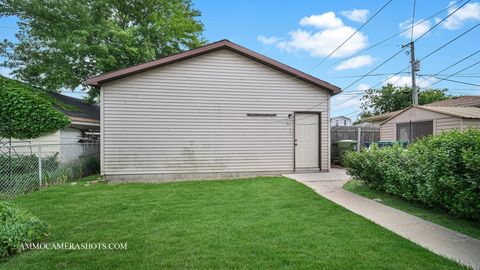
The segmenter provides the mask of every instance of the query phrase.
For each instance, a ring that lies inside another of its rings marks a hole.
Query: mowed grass
[[[400,197],[387,194],[372,189],[362,184],[361,181],[355,180],[351,180],[345,184],[343,188],[349,191],[368,198],[373,199],[377,198],[382,200],[384,204],[411,214],[440,225],[451,229],[478,239],[480,239],[480,222],[462,219],[449,214],[442,210],[426,208],[419,204],[408,201]]]
[[[0,269],[229,269],[452,269],[463,268],[454,262],[434,254],[344,209],[319,196],[308,188],[290,179],[279,177],[261,177],[245,180],[223,181],[183,182],[163,184],[126,184],[60,185],[14,199],[12,203],[19,207],[30,211],[51,226],[51,232],[48,242],[71,242],[75,243],[94,242],[128,242],[128,250],[42,250],[28,251],[0,261]]]

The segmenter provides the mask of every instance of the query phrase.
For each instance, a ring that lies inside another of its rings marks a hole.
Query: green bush
[[[368,186],[374,189],[400,196],[408,200],[421,203],[425,206],[444,209],[453,214],[470,219],[480,220],[480,130],[471,129],[462,132],[455,130],[424,138],[411,144],[405,149],[398,146],[383,148],[373,147],[363,150],[359,153],[353,152],[346,154],[345,161],[348,174],[362,181]]]
[[[46,238],[48,229],[47,225],[27,212],[15,208],[6,202],[0,202],[0,257],[5,257],[22,251],[22,244],[31,243],[42,241]]]

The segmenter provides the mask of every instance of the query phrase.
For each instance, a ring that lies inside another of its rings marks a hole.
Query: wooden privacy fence
[[[341,140],[353,140],[358,141],[358,138],[360,138],[360,145],[362,148],[365,143],[379,142],[380,138],[380,127],[369,127],[347,126],[331,126],[331,141],[332,145],[331,149],[332,153],[331,154],[332,162],[338,161],[339,157],[339,151],[335,144],[337,142]]]

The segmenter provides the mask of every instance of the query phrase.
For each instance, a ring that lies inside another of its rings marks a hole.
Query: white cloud
[[[462,27],[464,21],[471,20],[480,20],[480,3],[476,2],[474,3],[468,3],[453,14],[442,23],[442,26],[447,29],[452,30],[458,29]],[[448,6],[451,6],[448,11],[448,15],[452,13],[459,7],[456,5],[452,5],[456,2],[450,2]],[[437,22],[441,19],[437,18],[435,19]]]
[[[402,87],[406,86],[411,87],[412,83],[411,82],[411,76],[400,76],[396,75],[392,77],[384,80],[383,81],[383,85],[391,84],[398,87]],[[421,78],[417,78],[417,86],[421,87],[423,88],[428,87],[432,84],[437,81],[437,79],[431,78],[427,78],[425,79]]]
[[[361,104],[361,100],[362,96],[360,95],[356,95],[352,97],[352,95],[337,95],[332,98],[332,109],[333,107],[337,111],[344,109],[357,109],[359,108]]]
[[[312,26],[318,29],[311,30],[299,29],[288,32],[289,38],[269,38],[262,36],[257,37],[258,40],[266,44],[268,43],[276,46],[286,52],[296,52],[303,51],[308,53],[313,57],[324,57],[328,55],[333,51],[356,31],[355,28],[345,25],[340,18],[338,18],[334,12],[329,12],[319,15],[312,15],[301,19],[299,23],[303,26]],[[355,35],[331,56],[332,58],[349,56],[368,46],[368,36],[358,31]]]
[[[300,20],[300,25],[305,26],[313,26],[322,29],[329,29],[342,27],[344,25],[341,19],[337,18],[334,12],[329,12],[319,15],[312,15],[308,17],[305,17]]]
[[[280,39],[280,38],[274,36],[270,37],[267,37],[262,35],[258,35],[257,38],[257,40],[264,44],[269,45],[271,45],[276,43],[281,40]]]
[[[362,83],[358,85],[357,90],[360,91],[365,91],[369,89],[370,89],[370,85],[369,85],[365,83]]]
[[[431,28],[431,22],[428,20],[419,23],[417,22],[414,23],[413,32],[413,39],[417,38],[422,35],[426,32]],[[404,31],[401,35],[409,39],[410,39],[411,33],[410,28],[411,30],[412,24],[412,20],[408,20],[399,24],[399,28],[403,31],[404,30],[409,29],[408,31]]]
[[[372,56],[368,55],[360,55],[346,60],[342,62],[337,66],[333,69],[339,71],[350,69],[355,69],[369,65],[373,63],[374,62],[374,58]]]
[[[356,22],[363,23],[367,21],[369,10],[365,9],[355,9],[351,10],[346,10],[339,13],[346,17],[350,20]]]

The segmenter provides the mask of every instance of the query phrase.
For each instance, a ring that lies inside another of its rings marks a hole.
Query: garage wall
[[[383,125],[380,126],[380,140],[383,141],[395,141],[396,139],[396,124],[392,122],[393,123],[387,123]]]
[[[396,128],[397,124],[402,123],[428,121],[433,121],[434,131],[436,133],[446,130],[450,130],[455,128],[460,129],[461,118],[447,115],[418,108],[413,107],[389,120],[385,123],[380,126],[381,135],[379,139],[389,141],[396,140]]]
[[[446,131],[454,129],[460,129],[461,127],[461,123],[462,119],[458,117],[453,117],[445,116],[445,115],[441,118],[436,119],[436,124],[435,133],[439,133],[443,131]]]
[[[321,165],[324,170],[329,169],[329,117],[328,106],[330,96],[328,92],[296,79],[228,50],[221,50],[102,85],[102,173],[108,176],[118,176],[117,179],[138,178],[142,176],[144,181],[149,178],[160,179],[208,177],[254,173],[291,172],[293,168],[293,117],[288,117],[296,111],[313,111],[322,113],[321,154]],[[247,116],[248,113],[276,113],[276,117]]]
[[[463,125],[462,125],[464,129],[469,128],[476,128],[480,129],[480,119],[463,119]]]

